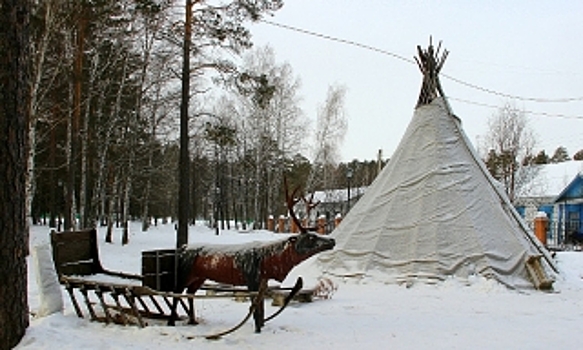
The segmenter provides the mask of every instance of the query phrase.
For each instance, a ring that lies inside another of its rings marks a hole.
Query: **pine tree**
[[[533,164],[537,164],[541,165],[544,164],[548,164],[550,161],[550,159],[544,150],[541,150],[534,159],[533,162]]]
[[[26,260],[28,241],[28,228],[26,220],[26,180],[27,158],[26,150],[27,138],[27,124],[30,114],[29,104],[30,90],[30,48],[29,31],[30,1],[22,0],[3,0],[0,4],[0,75],[0,246],[0,347],[4,349],[15,347],[24,335],[29,323],[27,295],[27,269]]]
[[[566,147],[560,146],[555,151],[553,155],[550,160],[551,163],[559,163],[564,162],[570,160]]]

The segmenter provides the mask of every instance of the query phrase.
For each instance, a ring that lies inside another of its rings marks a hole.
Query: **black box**
[[[176,249],[164,249],[164,250],[142,251],[142,267],[143,285],[152,289],[160,291],[170,292],[174,291],[176,286],[177,266],[177,261],[178,257]]]

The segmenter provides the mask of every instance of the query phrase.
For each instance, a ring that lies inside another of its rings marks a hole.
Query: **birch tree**
[[[45,63],[49,48],[49,44],[53,35],[58,25],[56,17],[55,1],[49,0],[31,8],[32,14],[40,24],[34,26],[32,33],[31,49],[34,53],[34,57],[32,65],[31,80],[30,117],[28,129],[28,139],[27,166],[28,170],[26,179],[27,183],[26,209],[30,224],[32,221],[32,203],[36,188],[35,184],[36,178],[34,157],[35,159],[37,148],[37,124],[42,113],[41,108],[42,100],[47,88],[41,89],[43,83],[51,87],[50,80],[42,80],[45,73]]]
[[[318,112],[315,140],[315,147],[313,159],[314,165],[314,169],[310,177],[308,188],[312,190],[323,189],[330,189],[335,188],[337,184],[333,183],[334,175],[334,170],[340,159],[340,147],[343,141],[347,127],[347,122],[344,107],[344,103],[346,92],[346,88],[339,85],[333,85],[328,88],[326,100]]]
[[[536,145],[536,139],[527,119],[526,114],[518,109],[510,103],[505,103],[488,121],[488,131],[484,138],[486,143],[484,148],[488,150],[488,157],[485,161],[492,176],[502,183],[510,200],[513,202],[520,194],[523,187],[527,183],[536,175],[537,167],[532,167],[528,162],[524,163],[523,159],[532,159],[534,154],[534,149]]]
[[[294,76],[290,64],[277,64],[272,47],[267,46],[255,49],[245,56],[243,65],[240,69],[242,72],[234,83],[236,87],[236,114],[242,119],[240,144],[242,152],[244,179],[244,191],[249,197],[245,205],[245,212],[249,213],[258,228],[263,226],[268,216],[282,207],[282,182],[286,161],[307,148],[309,133],[309,124],[299,105],[299,98],[300,79]]]

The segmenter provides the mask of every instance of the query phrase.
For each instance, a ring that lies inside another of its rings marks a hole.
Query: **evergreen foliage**
[[[566,148],[562,146],[559,146],[555,151],[553,155],[550,159],[551,164],[552,163],[559,163],[567,161],[571,159],[569,156]]]

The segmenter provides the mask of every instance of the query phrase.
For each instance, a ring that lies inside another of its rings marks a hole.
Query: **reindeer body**
[[[287,180],[284,176],[286,203],[291,217],[301,233],[283,240],[267,243],[259,243],[255,242],[241,245],[183,247],[179,253],[177,292],[181,293],[186,289],[188,293],[194,294],[207,279],[232,285],[247,286],[250,291],[258,291],[261,284],[265,286],[270,278],[282,282],[294,266],[320,252],[334,248],[335,243],[334,239],[319,235],[304,227],[294,212],[294,205],[303,200],[306,206],[306,214],[320,203],[313,203],[313,193],[309,200],[304,197],[294,198],[300,189],[298,187],[290,195],[287,184]],[[264,304],[262,300],[254,311],[255,329],[259,333],[264,322]],[[189,299],[190,305],[189,323],[196,324],[192,299]],[[176,317],[177,298],[173,302],[172,315],[169,323],[173,324]]]
[[[254,242],[246,244],[232,245],[196,246],[183,247],[180,252],[179,259],[178,282],[178,292],[182,292],[186,287],[187,293],[195,293],[207,279],[217,282],[241,286],[247,286],[250,291],[257,291],[261,282],[273,279],[282,282],[293,267],[315,254],[333,248],[335,243],[333,239],[315,234],[306,232],[278,241],[266,243],[260,243]],[[254,315],[257,333],[259,332],[263,322],[263,306]],[[194,314],[192,314],[190,322],[194,324]]]

